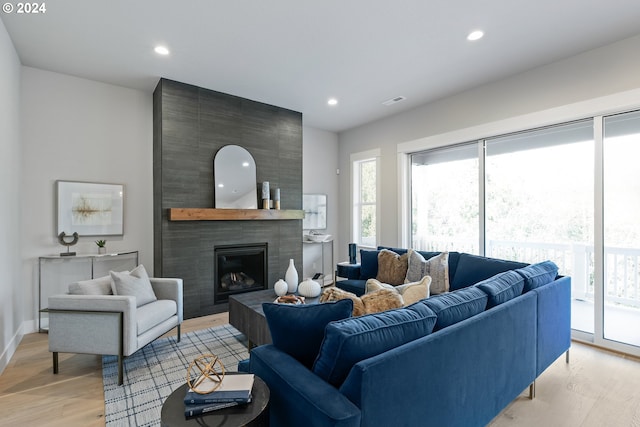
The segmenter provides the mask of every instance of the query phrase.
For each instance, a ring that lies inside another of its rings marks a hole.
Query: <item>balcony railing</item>
[[[582,300],[594,300],[594,271],[595,259],[593,246],[582,244],[560,244],[510,241],[486,241],[486,256],[503,259],[532,263],[550,260],[558,265],[560,274],[572,276],[572,298]],[[605,263],[604,268],[605,280],[605,302],[640,308],[640,249],[604,247]],[[446,250],[473,253],[479,253],[477,242],[460,240],[439,240],[415,239],[413,247],[419,250],[434,251]]]

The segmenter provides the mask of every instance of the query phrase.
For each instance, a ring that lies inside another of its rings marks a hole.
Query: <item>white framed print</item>
[[[81,236],[123,235],[124,191],[124,185],[120,184],[92,183],[88,182],[56,181],[57,199],[57,234],[63,233],[70,235],[76,232]]]

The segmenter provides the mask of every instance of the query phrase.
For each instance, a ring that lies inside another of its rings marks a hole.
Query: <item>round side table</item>
[[[252,391],[252,400],[249,404],[221,409],[199,416],[186,418],[184,414],[185,410],[184,399],[188,384],[184,384],[174,391],[164,402],[161,412],[161,427],[190,426],[225,426],[245,426],[260,427],[269,425],[269,415],[268,406],[270,393],[267,385],[256,375]],[[234,374],[228,372],[227,375]]]

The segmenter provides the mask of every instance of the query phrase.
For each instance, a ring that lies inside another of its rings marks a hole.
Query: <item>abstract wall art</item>
[[[56,181],[57,199],[57,234],[64,232],[70,234],[76,232],[81,236],[123,235],[124,189],[124,185],[120,184],[92,183],[86,182]]]

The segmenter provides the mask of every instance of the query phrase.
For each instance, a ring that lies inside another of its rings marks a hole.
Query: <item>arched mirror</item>
[[[215,155],[214,162],[215,208],[257,209],[256,165],[252,155],[245,149],[236,145],[228,145],[221,148]]]

